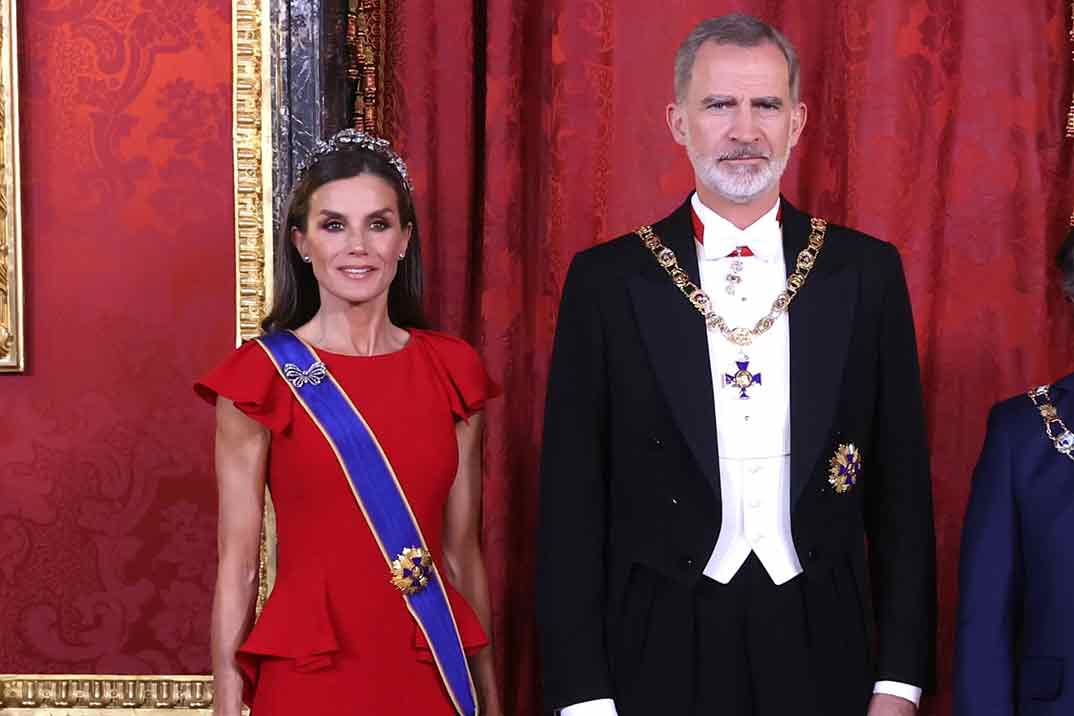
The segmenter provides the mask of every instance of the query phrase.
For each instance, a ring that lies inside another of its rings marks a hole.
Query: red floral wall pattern
[[[675,0],[507,0],[442,3],[425,0],[394,0],[389,5],[390,129],[414,167],[434,317],[476,342],[506,394],[489,406],[485,519],[497,643],[509,714],[536,714],[535,648],[532,591],[536,472],[546,370],[561,282],[572,253],[658,218],[680,203],[693,184],[689,164],[666,130],[662,111],[670,97],[674,51],[694,24],[705,17],[736,10],[750,12],[784,29],[801,50],[809,122],[783,186],[800,207],[892,241],[902,252],[912,293],[928,403],[940,571],[939,692],[924,707],[924,714],[949,714],[949,685],[960,523],[991,403],[1068,372],[1074,360],[1069,309],[1061,300],[1050,261],[1066,228],[1072,202],[1071,145],[1062,138],[1071,83],[1068,3],[1045,0],[998,4],[989,0]]]
[[[210,458],[212,413],[191,396],[191,381],[233,345],[234,303],[231,155],[230,1],[226,0],[35,0],[19,4],[28,363],[26,374],[0,376],[0,673],[202,673],[208,670],[208,613],[215,570],[215,507]]]

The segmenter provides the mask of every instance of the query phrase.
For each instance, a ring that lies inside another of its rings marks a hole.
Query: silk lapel
[[[646,263],[641,272],[630,280],[629,287],[639,328],[658,381],[665,395],[677,425],[684,436],[699,466],[710,482],[718,499],[720,491],[714,399],[706,330],[703,319],[638,239],[638,246],[646,255]],[[695,283],[699,283],[699,270],[690,217],[689,198],[680,208],[652,228],[664,244],[674,251],[681,265]]]
[[[840,246],[834,246],[829,236],[808,279],[789,309],[790,353],[791,489],[791,505],[795,504],[807,483],[822,450],[828,443],[841,390],[852,324],[857,302],[858,274],[851,266],[840,262]],[[807,244],[811,219],[782,198],[784,258],[788,274],[793,270],[798,254]]]

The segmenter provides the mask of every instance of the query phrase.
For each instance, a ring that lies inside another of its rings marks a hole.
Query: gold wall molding
[[[267,60],[271,55],[271,24],[269,0],[233,0],[233,130],[236,272],[236,343],[260,335],[260,322],[267,312],[272,289],[273,254],[272,239],[272,101],[270,64]]]
[[[135,712],[139,714],[203,715],[211,710],[213,694],[211,678],[207,676],[68,675],[0,675],[0,714],[13,716],[104,716]]]
[[[21,205],[19,147],[18,83],[16,0],[0,0],[0,372],[21,372],[25,367],[21,229]]]

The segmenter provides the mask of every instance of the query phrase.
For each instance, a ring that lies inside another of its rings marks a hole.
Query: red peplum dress
[[[390,572],[331,448],[260,346],[249,341],[196,384],[195,391],[210,402],[223,395],[272,432],[267,479],[277,512],[278,578],[263,611],[237,656],[245,678],[245,698],[255,716],[339,715],[388,716],[395,714],[451,715],[455,713],[423,635],[390,579]],[[455,424],[481,410],[486,400],[500,393],[474,350],[465,342],[433,331],[413,330],[406,346],[396,353],[366,357],[316,352],[370,426],[396,473],[436,563],[442,564],[442,532],[445,504],[459,464]],[[489,643],[472,607],[445,581],[445,587],[468,654]]]

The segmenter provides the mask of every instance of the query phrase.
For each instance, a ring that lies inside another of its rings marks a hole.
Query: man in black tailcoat
[[[795,49],[777,30],[751,17],[732,15],[701,22],[676,56],[675,101],[667,107],[668,125],[695,168],[696,190],[674,213],[653,225],[576,255],[568,272],[560,310],[548,390],[542,459],[537,600],[547,710],[567,716],[784,716],[910,716],[933,676],[935,632],[935,553],[929,466],[914,329],[900,256],[892,245],[801,212],[780,195],[780,177],[806,122]]]

